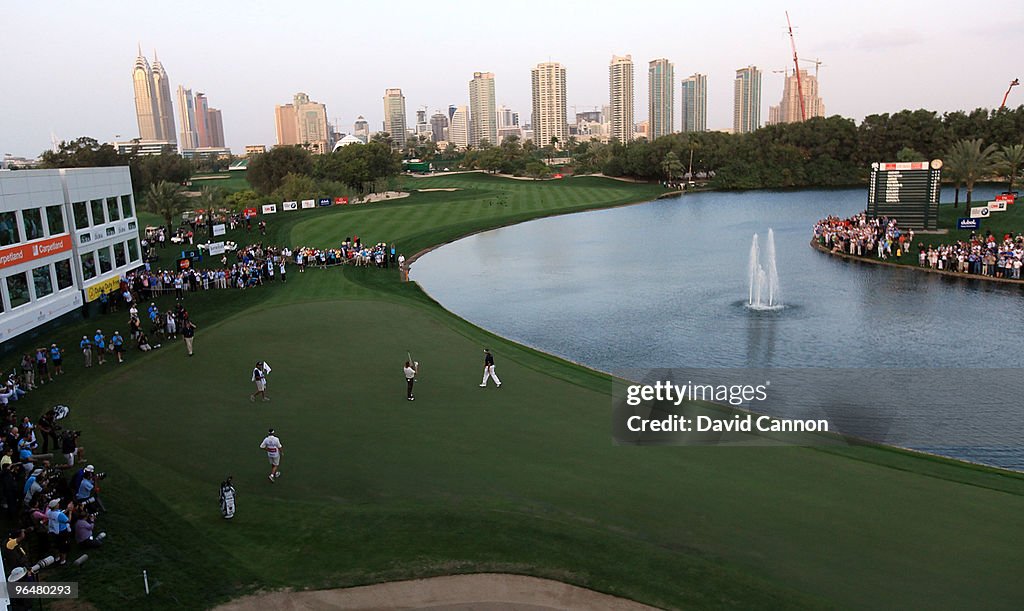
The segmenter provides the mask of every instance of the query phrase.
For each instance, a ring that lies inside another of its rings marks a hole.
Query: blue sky
[[[211,105],[222,110],[227,144],[239,153],[246,144],[274,144],[274,108],[302,90],[328,107],[329,118],[347,133],[358,114],[366,117],[374,129],[380,129],[384,88],[402,87],[410,116],[423,105],[428,111],[468,102],[468,83],[474,71],[495,72],[497,102],[512,107],[528,122],[530,108],[530,67],[541,61],[559,61],[566,67],[569,114],[607,104],[607,66],[612,54],[631,54],[635,63],[637,120],[647,117],[647,61],[665,56],[675,63],[678,124],[679,79],[698,71],[708,74],[708,124],[711,129],[731,127],[733,71],[752,63],[763,70],[762,121],[781,95],[783,75],[771,72],[792,66],[784,11],[790,10],[801,57],[821,59],[821,92],[828,112],[859,119],[868,114],[920,108],[944,111],[998,106],[1009,80],[1024,76],[1017,43],[1024,28],[1024,3],[1008,1],[976,2],[851,2],[763,1],[511,2],[195,2],[189,0],[171,3],[119,2],[5,3],[0,28],[0,153],[33,156],[49,146],[51,131],[64,140],[87,134],[101,141],[138,136],[130,71],[140,42],[149,59],[156,48],[175,89],[178,83],[206,93]],[[1010,105],[1024,104],[1024,86],[1011,94]]]

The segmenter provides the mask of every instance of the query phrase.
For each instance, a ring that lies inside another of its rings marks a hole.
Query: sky
[[[139,43],[152,63],[155,49],[171,80],[178,129],[176,89],[179,84],[206,93],[211,106],[222,109],[226,144],[239,154],[247,144],[275,144],[274,105],[288,103],[300,90],[327,107],[329,120],[348,134],[356,117],[363,114],[374,130],[382,129],[384,89],[402,88],[411,124],[418,108],[426,107],[428,115],[451,104],[468,104],[468,83],[475,71],[494,72],[497,104],[509,106],[528,123],[531,103],[530,69],[539,62],[558,61],[566,68],[568,115],[608,104],[608,64],[612,56],[630,54],[634,61],[636,119],[647,119],[647,62],[664,57],[675,63],[676,122],[679,126],[679,81],[697,71],[708,75],[708,129],[724,129],[732,126],[732,82],[737,68],[753,64],[762,70],[762,123],[781,96],[783,75],[772,71],[793,67],[785,10],[790,13],[801,58],[820,58],[820,92],[828,112],[860,120],[866,115],[921,108],[942,112],[998,107],[1011,79],[1024,76],[1017,40],[1024,27],[1024,2],[887,1],[833,2],[788,1],[539,1],[347,2],[184,1],[153,3],[106,0],[102,2],[5,2],[0,23],[0,152],[32,158],[50,146],[52,133],[61,141],[88,135],[102,142],[138,137],[131,72]],[[1010,93],[1010,106],[1024,103],[1023,86]]]

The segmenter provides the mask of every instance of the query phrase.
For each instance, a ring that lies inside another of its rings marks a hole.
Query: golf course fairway
[[[251,289],[189,293],[185,302],[198,328],[193,359],[178,339],[149,354],[131,351],[125,363],[85,369],[70,357],[67,376],[30,395],[33,417],[55,402],[72,406],[66,426],[82,429],[87,460],[110,475],[101,485],[108,512],[99,519],[110,541],[82,567],[56,570],[51,578],[80,581],[83,599],[101,608],[204,608],[261,590],[334,588],[458,573],[501,572],[545,577],[664,608],[1020,607],[1024,594],[1019,572],[1024,539],[1024,476],[883,447],[624,447],[611,444],[609,377],[497,337],[447,312],[393,269],[289,267],[288,282]],[[328,247],[353,234],[368,242],[395,242],[406,256],[472,232],[541,216],[649,200],[662,189],[591,177],[537,182],[467,174],[405,180],[405,189],[455,188],[459,191],[419,193],[388,203],[269,215],[267,244]],[[125,312],[64,325],[53,336],[67,346],[94,329],[127,331]],[[260,442],[269,427],[274,427],[284,446],[280,480],[271,484]],[[251,366],[264,359],[272,365],[266,403],[249,402]],[[218,483],[230,473],[238,491],[238,514],[228,522],[218,513]],[[402,365],[408,351],[423,364],[414,402],[406,402]],[[478,388],[484,346],[494,352],[503,387]],[[227,237],[242,244],[260,238],[238,230]],[[142,590],[145,569],[152,593]]]

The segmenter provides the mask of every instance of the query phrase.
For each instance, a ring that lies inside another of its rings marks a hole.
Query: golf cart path
[[[297,592],[277,592],[247,596],[217,607],[217,611],[252,611],[269,608],[290,611],[303,611],[317,609],[377,610],[434,610],[438,609],[470,611],[544,611],[553,609],[600,611],[650,611],[654,608],[631,601],[555,581],[512,574],[469,574],[395,582],[341,589]]]

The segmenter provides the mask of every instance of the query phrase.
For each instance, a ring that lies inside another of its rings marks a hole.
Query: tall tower
[[[359,115],[353,125],[353,135],[361,139],[364,143],[368,142],[370,132],[368,123],[362,115]]]
[[[209,130],[208,134],[211,147],[225,148],[225,141],[223,128],[222,115],[220,109],[209,108],[207,114],[207,123]]]
[[[196,121],[194,101],[191,89],[187,89],[183,86],[179,85],[177,92],[179,112],[181,119],[181,128],[179,136],[181,150],[193,150],[198,148],[198,135],[196,131]]]
[[[816,76],[811,75],[805,70],[800,70],[800,87],[798,87],[796,74],[786,75],[782,98],[779,105],[770,107],[770,123],[793,123],[802,121],[799,92],[802,90],[804,100],[803,104],[807,118],[826,116],[823,100],[819,97],[818,81]]]
[[[633,65],[630,54],[623,57],[613,55],[609,68],[610,117],[611,129],[610,136],[624,143],[632,141],[634,137],[635,122],[634,111],[634,88]]]
[[[566,80],[564,67],[555,62],[539,63],[531,72],[532,90],[532,123],[534,134],[534,143],[541,147],[551,144],[553,138],[557,138],[556,147],[561,148],[567,142],[568,130],[566,116]]]
[[[469,110],[465,105],[457,107],[452,115],[449,126],[449,141],[458,148],[465,149],[469,144]]]
[[[702,132],[707,130],[706,123],[706,106],[707,102],[706,75],[697,73],[682,81],[682,94],[681,98],[682,114],[682,132]]]
[[[275,118],[277,138],[277,144],[280,146],[291,146],[299,144],[297,132],[297,122],[295,108],[292,104],[275,105]]]
[[[473,79],[469,82],[470,104],[470,144],[477,149],[484,140],[493,145],[498,145],[497,132],[494,75],[490,73],[474,72]]]
[[[160,139],[171,142],[176,142],[174,118],[169,81],[167,74],[154,51],[154,61],[152,68],[153,90],[156,102],[154,115],[159,126]]]
[[[211,142],[209,120],[209,112],[208,102],[203,92],[197,92],[194,99],[195,105],[195,111],[196,127],[198,146],[201,148],[212,147]]]
[[[649,122],[648,139],[652,141],[660,137],[674,132],[674,65],[668,60],[663,58],[649,61]]]
[[[760,126],[761,84],[761,72],[753,65],[737,70],[734,85],[734,121],[733,128],[735,133],[747,133],[752,132]]]
[[[448,126],[449,118],[445,113],[438,111],[431,116],[430,121],[433,142],[440,142],[446,140],[445,134],[445,130]]]
[[[384,131],[389,133],[395,146],[399,148],[404,148],[406,143],[406,111],[405,98],[400,88],[386,89],[386,91],[383,99],[384,103]]]
[[[158,109],[153,85],[152,70],[147,59],[142,54],[140,45],[138,56],[135,61],[133,69],[133,78],[137,118],[139,130],[139,137],[143,140],[162,140],[162,127],[158,119]]]

